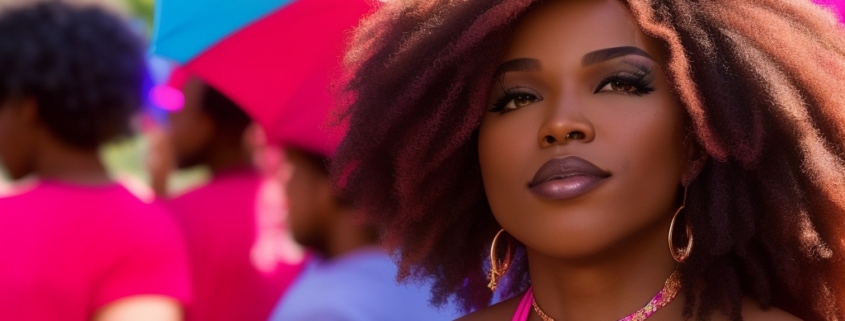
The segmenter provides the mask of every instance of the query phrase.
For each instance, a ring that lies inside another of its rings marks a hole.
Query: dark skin
[[[215,173],[226,169],[251,165],[251,156],[243,141],[244,129],[229,128],[216,123],[202,108],[203,93],[206,88],[205,82],[196,77],[191,77],[182,89],[185,99],[184,107],[180,110],[169,114],[168,136],[179,168],[185,168],[198,165],[206,165]]]
[[[168,124],[165,137],[153,136],[153,147],[157,157],[151,158],[148,166],[152,177],[152,185],[157,195],[167,196],[166,184],[169,173],[174,166],[181,169],[202,165],[208,166],[212,173],[216,174],[234,168],[247,168],[252,166],[252,160],[250,152],[244,141],[244,129],[227,127],[217,123],[202,107],[204,92],[207,88],[205,83],[197,77],[191,77],[181,90],[185,98],[183,108],[168,115]]]
[[[695,178],[705,158],[687,141],[683,108],[676,101],[661,67],[666,61],[662,46],[639,29],[623,4],[615,0],[548,1],[528,13],[520,23],[502,61],[502,71],[490,94],[491,110],[484,115],[479,132],[479,158],[486,191],[494,216],[503,228],[526,247],[535,298],[546,314],[558,321],[617,320],[642,308],[662,287],[677,265],[666,245],[671,218],[680,205],[682,186]],[[538,170],[549,160],[578,157],[592,164],[605,174],[598,182],[580,186],[580,178],[558,179],[554,186],[580,192],[557,198],[540,195],[529,188]],[[511,320],[521,295],[467,316],[460,320]],[[792,316],[778,309],[762,310],[748,299],[743,306],[744,320],[797,320]],[[679,297],[650,317],[650,321],[682,320],[683,296]],[[716,313],[711,320],[726,320],[725,316]],[[542,320],[533,311],[528,320]]]
[[[38,117],[38,102],[34,99],[21,99],[6,102],[0,109],[0,158],[12,179],[17,180],[33,174],[40,178],[84,185],[106,185],[112,183],[96,149],[83,149],[65,143],[57,138]]]
[[[298,243],[315,251],[325,258],[333,258],[362,248],[376,245],[376,232],[371,228],[362,226],[353,220],[353,210],[349,204],[337,198],[332,191],[332,185],[325,167],[311,156],[295,148],[285,148],[285,156],[287,166],[291,167],[291,174],[286,183],[286,189],[289,207],[288,214],[288,222],[294,238]]]
[[[52,180],[79,186],[102,186],[114,184],[99,156],[98,149],[87,149],[75,147],[60,140],[38,117],[39,103],[34,99],[19,99],[5,102],[0,108],[0,159],[12,179],[18,180],[31,175],[43,180]],[[92,321],[171,321],[182,320],[181,305],[172,298],[156,295],[133,295],[115,301],[97,310]]]

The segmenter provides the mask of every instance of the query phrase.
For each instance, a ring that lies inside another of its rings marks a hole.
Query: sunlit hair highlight
[[[686,297],[685,315],[703,320],[716,310],[740,321],[742,297],[751,297],[765,306],[774,305],[807,320],[843,320],[845,192],[845,33],[833,14],[807,1],[746,0],[631,0],[625,2],[643,31],[664,43],[670,55],[665,68],[676,95],[687,110],[688,127],[708,159],[698,177],[691,178],[685,215],[696,237],[692,256],[681,266]],[[343,181],[339,191],[358,205],[365,220],[387,230],[383,241],[398,253],[401,278],[433,278],[433,302],[440,304],[454,297],[466,310],[484,307],[490,299],[483,268],[488,246],[499,227],[491,213],[482,185],[477,149],[477,133],[495,68],[507,47],[516,22],[539,1],[519,0],[392,0],[360,25],[345,61],[348,72],[345,82],[345,115],[351,127],[333,162],[332,174]],[[528,287],[526,260],[521,250],[510,274],[510,293],[518,293]],[[692,286],[698,280],[721,280],[701,287]]]

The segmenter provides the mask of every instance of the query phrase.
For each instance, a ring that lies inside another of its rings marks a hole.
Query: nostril
[[[571,140],[569,139],[576,140],[580,140],[585,138],[585,134],[583,132],[577,131],[573,131],[566,135],[567,140]]]
[[[553,136],[549,135],[548,135],[544,137],[545,142],[549,144],[553,144],[557,142],[557,141]]]

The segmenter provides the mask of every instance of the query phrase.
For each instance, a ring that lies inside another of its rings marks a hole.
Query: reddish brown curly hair
[[[630,0],[625,2],[643,31],[664,43],[670,55],[665,70],[687,112],[688,127],[709,157],[703,170],[689,187],[686,215],[696,241],[691,257],[680,266],[686,293],[685,316],[705,320],[716,309],[736,320],[741,320],[741,298],[751,297],[765,306],[777,306],[807,320],[842,320],[845,294],[845,108],[845,33],[831,12],[806,0]],[[433,278],[433,303],[441,304],[454,297],[467,311],[488,305],[491,295],[487,288],[484,267],[490,240],[499,228],[490,210],[482,184],[477,151],[477,132],[495,69],[521,16],[540,1],[530,0],[392,0],[360,24],[345,61],[348,72],[344,81],[345,117],[351,128],[332,162],[332,175],[341,182],[338,193],[355,201],[364,219],[385,229],[384,242],[397,252],[401,278]],[[511,277],[511,293],[523,292],[528,284],[526,258],[518,254]],[[694,287],[697,280],[721,280]]]

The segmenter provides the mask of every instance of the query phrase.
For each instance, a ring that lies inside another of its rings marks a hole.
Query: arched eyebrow
[[[587,66],[599,63],[616,58],[628,55],[639,55],[654,60],[648,53],[639,48],[631,46],[624,46],[622,47],[616,47],[597,50],[584,55],[581,62],[582,66]],[[540,71],[542,67],[540,60],[529,58],[518,58],[504,62],[499,66],[494,74],[494,79],[497,79],[507,72],[518,71]]]
[[[638,55],[654,60],[648,53],[639,48],[631,46],[624,46],[622,47],[617,47],[598,50],[585,54],[582,59],[582,65],[584,67],[627,55]]]
[[[538,71],[542,69],[540,61],[536,59],[530,58],[518,58],[511,60],[507,61],[501,64],[496,71],[493,78],[497,79],[505,73],[515,71]]]

